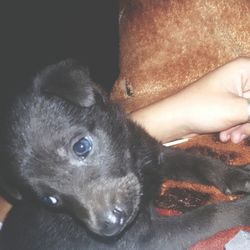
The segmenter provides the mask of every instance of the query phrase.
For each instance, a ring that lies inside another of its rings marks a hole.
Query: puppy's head
[[[134,169],[135,161],[130,143],[129,125],[124,115],[117,106],[109,102],[98,86],[91,81],[86,70],[71,61],[65,61],[49,67],[35,78],[33,88],[19,98],[14,107],[11,117],[12,128],[9,137],[8,155],[11,162],[11,171],[24,197],[34,197],[41,203],[49,207],[67,210],[74,216],[85,223],[90,230],[100,235],[111,236],[118,234],[131,222],[137,213],[140,201],[141,187],[138,174]]]

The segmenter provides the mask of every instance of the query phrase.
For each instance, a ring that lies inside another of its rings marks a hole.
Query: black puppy
[[[144,130],[127,119],[118,106],[109,101],[100,88],[91,81],[86,70],[71,61],[65,61],[55,65],[50,66],[34,79],[33,86],[17,99],[12,108],[7,123],[2,150],[4,162],[1,166],[2,187],[10,194],[23,200],[10,213],[3,227],[0,242],[1,249],[8,250],[22,249],[28,250],[85,249],[186,249],[196,242],[224,229],[240,225],[250,225],[250,196],[237,201],[206,206],[177,217],[159,218],[151,215],[151,205],[164,178],[185,180],[214,185],[226,193],[250,192],[250,173],[241,168],[231,168],[214,159],[191,155],[182,151],[167,149],[148,135]]]

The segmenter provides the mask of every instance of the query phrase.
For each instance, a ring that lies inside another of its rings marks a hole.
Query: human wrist
[[[192,133],[192,131],[188,129],[186,121],[187,112],[180,110],[179,103],[176,97],[169,97],[167,98],[136,111],[130,114],[129,118],[141,126],[152,136],[163,143],[178,139],[182,137]]]

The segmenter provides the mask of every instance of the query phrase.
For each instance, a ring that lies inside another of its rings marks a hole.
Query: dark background
[[[25,87],[38,71],[47,65],[68,58],[76,59],[83,64],[89,66],[92,77],[109,92],[118,74],[118,1],[111,0],[59,1],[52,1],[7,1],[0,4],[1,12],[1,25],[3,25],[0,36],[1,44],[1,67],[0,86],[1,102],[9,95],[12,95],[13,91],[21,89]]]

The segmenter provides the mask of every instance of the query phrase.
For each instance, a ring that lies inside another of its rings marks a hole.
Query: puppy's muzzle
[[[100,233],[105,236],[114,236],[120,233],[122,230],[127,221],[128,216],[124,210],[118,207],[116,207],[111,211],[107,212],[105,215],[105,217]]]

